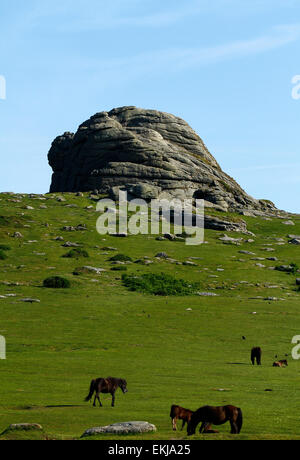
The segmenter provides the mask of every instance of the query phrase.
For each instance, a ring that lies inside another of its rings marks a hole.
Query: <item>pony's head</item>
[[[121,389],[124,394],[128,392],[127,385],[127,384],[126,380],[122,379],[120,379],[119,384],[120,389]]]

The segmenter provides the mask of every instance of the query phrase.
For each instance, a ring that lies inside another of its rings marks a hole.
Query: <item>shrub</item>
[[[66,279],[58,276],[54,276],[56,277],[51,277],[44,280],[43,285],[46,288],[50,288],[61,289],[70,288],[71,285],[69,280]]]
[[[115,266],[110,269],[113,271],[127,271],[127,267],[125,266]]]
[[[291,273],[295,275],[296,274],[298,273],[299,267],[297,264],[293,263],[290,264],[291,268]]]
[[[186,281],[181,279],[177,279],[172,276],[161,273],[162,274],[155,274],[145,274],[140,276],[130,275],[123,275],[122,279],[124,285],[132,291],[136,291],[155,295],[166,296],[170,295],[177,296],[181,296],[192,295],[196,293],[199,288],[198,284],[186,282]]]
[[[70,251],[61,257],[66,258],[77,258],[81,257],[88,258],[89,256],[88,252],[86,250],[79,248],[75,248],[71,250]]]
[[[291,265],[286,265],[276,266],[274,270],[281,271],[291,274],[297,274],[297,273],[299,269],[298,265],[294,263],[289,264]]]
[[[8,257],[7,256],[4,251],[0,250],[0,260],[4,260]]]
[[[128,261],[132,261],[132,258],[126,255],[122,254],[117,254],[119,255],[116,255],[109,259],[109,260],[113,262],[115,261],[124,262]]]
[[[8,251],[11,250],[11,247],[6,245],[0,244],[0,250],[4,251]]]

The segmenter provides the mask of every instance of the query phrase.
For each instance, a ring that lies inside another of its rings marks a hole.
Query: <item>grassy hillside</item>
[[[291,216],[296,226],[286,226],[281,219],[264,220],[260,218],[242,217],[255,235],[253,243],[242,242],[240,246],[222,243],[219,239],[223,232],[205,231],[206,244],[192,248],[181,242],[157,241],[155,236],[131,236],[125,239],[99,235],[96,231],[96,205],[86,194],[82,197],[64,193],[65,201],[57,201],[58,195],[48,195],[43,199],[20,195],[0,194],[0,244],[12,248],[2,251],[7,257],[0,261],[0,332],[7,340],[7,360],[0,361],[0,433],[12,423],[40,423],[50,439],[79,438],[86,429],[122,421],[143,420],[156,424],[158,432],[137,439],[186,439],[186,432],[173,433],[169,413],[171,404],[178,404],[194,410],[205,404],[218,405],[233,404],[242,408],[244,415],[244,425],[239,439],[300,439],[300,422],[297,409],[300,404],[299,380],[300,376],[300,361],[293,361],[290,355],[292,337],[300,333],[300,292],[296,291],[295,275],[268,269],[273,266],[300,262],[299,246],[288,244],[288,233],[300,234],[300,216]],[[129,291],[122,283],[122,272],[112,271],[111,256],[125,254],[136,260],[149,257],[153,264],[127,264],[127,274],[164,273],[199,285],[199,291],[217,293],[217,297],[203,297],[198,295],[165,297]],[[102,409],[83,402],[92,378],[110,376],[127,378],[129,391],[125,396],[118,390],[115,409],[110,407],[110,397],[104,395]],[[43,287],[43,279],[53,276],[63,276],[71,282],[70,289],[48,289]],[[88,252],[89,258],[63,258],[70,249],[61,246],[66,242],[77,243]],[[230,425],[221,426],[219,435],[196,435],[195,439],[231,439]],[[263,350],[262,367],[251,366],[250,351],[253,346],[261,346]],[[155,255],[163,251],[181,263],[192,259],[196,266],[183,265],[155,259]],[[76,269],[86,265],[106,269],[101,275],[85,273],[73,274]],[[274,357],[283,358],[288,354],[288,368],[272,368]],[[62,227],[86,224],[86,230],[67,232]],[[38,299],[39,303],[22,303],[25,298]],[[14,232],[20,232],[24,238],[13,238]],[[244,235],[227,233],[228,236],[248,238]],[[242,254],[240,250],[254,252],[256,255]],[[268,257],[277,257],[278,261],[269,261]],[[113,247],[117,252],[102,248]],[[56,241],[60,235],[65,241]],[[252,258],[265,258],[259,262]]]

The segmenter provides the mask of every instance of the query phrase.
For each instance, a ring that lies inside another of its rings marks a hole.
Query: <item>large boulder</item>
[[[124,422],[122,423],[118,423],[107,426],[99,427],[92,428],[87,430],[83,433],[82,438],[92,436],[99,435],[107,433],[117,435],[139,434],[140,433],[153,432],[157,431],[156,426],[147,422]]]
[[[98,113],[82,124],[75,134],[67,132],[54,140],[48,156],[49,162],[54,172],[50,192],[80,192],[96,190],[101,193],[109,193],[116,198],[120,188],[128,192],[130,197],[148,199],[195,198],[204,199],[207,206],[215,206],[221,210],[244,211],[248,209],[254,209],[265,212],[275,210],[274,204],[265,200],[256,200],[249,196],[231,177],[224,173],[201,139],[185,121],[173,115],[153,110],[147,110],[134,107],[125,107],[106,112]]]

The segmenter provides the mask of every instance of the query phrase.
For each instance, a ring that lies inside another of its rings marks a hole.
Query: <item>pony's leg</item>
[[[236,423],[234,422],[236,421],[230,420],[231,428],[231,434],[238,434],[238,428]]]
[[[94,406],[95,408],[96,406],[96,401],[98,400],[100,407],[102,407],[102,404],[100,398],[100,393],[96,393],[95,397]]]
[[[177,417],[174,417],[172,420],[173,431],[176,431],[177,429]]]
[[[203,422],[200,428],[199,433],[203,433],[205,428],[206,428],[207,423],[205,422]]]
[[[93,402],[93,407],[96,407],[97,394],[95,394],[94,403]]]
[[[181,431],[183,431],[185,424],[186,424],[186,420],[183,420]]]
[[[112,407],[116,406],[115,405],[115,393],[112,393]]]

